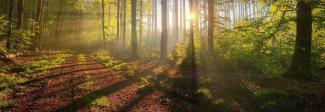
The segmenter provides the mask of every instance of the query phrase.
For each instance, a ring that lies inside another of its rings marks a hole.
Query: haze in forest
[[[126,112],[130,111],[139,112],[265,112],[321,112],[325,111],[325,21],[325,0],[319,0],[0,0],[0,112],[47,111],[70,112],[81,111]]]

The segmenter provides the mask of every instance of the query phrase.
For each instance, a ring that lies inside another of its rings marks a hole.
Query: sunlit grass
[[[12,104],[10,100],[6,99],[6,96],[12,92],[12,90],[10,89],[5,89],[1,91],[0,92],[0,108],[3,108],[10,107]]]
[[[80,54],[76,57],[78,57],[78,63],[81,64],[85,62],[86,60],[86,59],[84,54]]]
[[[108,52],[102,51],[98,51],[94,53],[93,56],[96,59],[102,64],[106,66],[105,67],[109,68],[113,70],[123,72],[124,74],[124,75],[128,76],[132,76],[136,73],[137,67],[133,65],[125,63],[116,59],[112,58]]]
[[[0,67],[0,71],[4,73],[0,73],[0,88],[4,88],[4,89],[0,91],[0,108],[5,108],[11,106],[11,101],[6,99],[7,96],[12,92],[12,88],[22,88],[19,84],[26,82],[31,79],[27,78],[30,77],[32,78],[37,76],[36,75],[31,73],[39,72],[43,72],[50,69],[60,66],[60,64],[64,62],[67,57],[72,56],[68,54],[56,54],[58,55],[49,56],[45,56],[37,60],[28,61],[28,62],[22,65],[12,66],[4,66]],[[7,71],[20,72],[19,74],[7,74],[4,72],[9,72]]]
[[[91,79],[89,75],[86,75],[86,79],[85,77],[86,82],[83,83],[78,86],[78,88],[82,89],[87,90],[91,89],[93,85],[93,81]]]
[[[22,66],[21,68],[22,72],[27,73],[31,73],[44,71],[60,66],[60,64],[64,62],[67,57],[72,56],[69,54],[56,54],[58,55],[50,56],[44,56],[42,59],[34,61],[30,61],[23,65]]]
[[[110,103],[107,97],[103,96],[105,97],[101,97],[95,100],[90,104],[94,106],[99,106],[106,107],[110,106]]]
[[[28,81],[28,79],[12,74],[6,74],[0,73],[0,88],[5,88],[5,89],[0,91],[0,108],[5,108],[11,106],[11,101],[7,99],[6,100],[6,96],[8,96],[12,91],[12,86],[18,87],[18,85],[16,84],[22,83]]]

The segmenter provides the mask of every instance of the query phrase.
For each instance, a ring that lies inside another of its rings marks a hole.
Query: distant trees
[[[131,9],[132,7],[131,12],[132,10],[131,15],[132,20],[131,25],[131,40],[132,52],[132,56],[133,58],[137,58],[138,56],[138,49],[137,40],[138,42],[137,37],[137,23],[136,16],[137,4],[137,0],[131,0]]]
[[[105,40],[106,42],[105,33],[105,4],[104,0],[102,0],[101,5],[102,3],[102,34],[104,45],[105,47]]]
[[[41,35],[42,23],[43,7],[43,0],[38,0],[37,11],[36,21],[38,22],[37,26],[36,39],[34,42],[35,46],[34,50],[40,49],[41,47]]]
[[[11,35],[13,28],[13,19],[14,13],[13,12],[14,2],[15,1],[11,0],[9,2],[9,14],[8,12],[9,18],[8,16],[9,22],[9,29],[7,33],[7,38],[8,38],[6,43],[6,47],[7,49],[11,49],[11,43],[12,39]]]
[[[18,12],[18,21],[17,25],[18,29],[22,29],[23,28],[24,18],[24,0],[18,0],[17,10]]]
[[[167,6],[167,1],[169,0],[162,0],[161,3],[161,8],[162,14],[161,19],[162,23],[161,21],[162,28],[161,39],[160,58],[160,62],[163,63],[166,61],[167,55],[167,37],[168,33],[167,26],[168,25],[167,22],[167,16],[168,12],[166,11],[168,11]]]
[[[214,23],[215,25],[214,18],[214,0],[208,0],[208,51],[213,54],[212,51],[213,53],[213,46],[214,38],[213,40],[214,36]]]
[[[116,30],[117,39],[117,43],[119,41],[120,37],[120,25],[121,15],[120,17],[121,13],[120,8],[121,4],[120,6],[121,2],[120,1],[122,0],[117,0],[117,5],[116,3],[117,7],[117,12],[116,16],[117,15],[116,19],[117,19],[116,26],[117,32]]]

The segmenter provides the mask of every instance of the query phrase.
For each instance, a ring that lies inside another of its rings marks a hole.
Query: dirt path
[[[103,66],[97,62],[91,56],[86,56],[86,60],[83,62],[78,61],[77,57],[74,56],[67,59],[59,68],[53,69],[44,74],[41,74],[39,78],[30,81],[26,83],[18,90],[9,96],[13,103],[13,107],[5,111],[80,111],[84,112],[91,111],[101,111],[116,112],[125,111],[148,112],[162,112],[171,111],[170,100],[161,93],[153,90],[146,90],[138,86],[139,79],[133,78],[126,78],[121,72],[112,70]],[[142,65],[143,65],[147,64],[143,62]],[[149,65],[152,62],[148,62]]]

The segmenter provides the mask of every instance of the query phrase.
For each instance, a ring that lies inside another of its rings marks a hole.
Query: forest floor
[[[82,112],[95,111],[122,112],[127,112],[131,111],[138,112],[165,112],[169,111],[182,112],[187,112],[199,109],[200,112],[229,111],[243,111],[252,108],[260,109],[261,105],[269,106],[266,102],[299,102],[295,99],[305,98],[300,94],[295,94],[279,92],[274,90],[283,90],[304,85],[302,88],[309,93],[316,93],[317,97],[313,97],[313,104],[307,104],[307,106],[317,106],[320,110],[324,110],[324,86],[315,86],[309,91],[304,87],[311,85],[304,82],[300,82],[283,78],[279,79],[273,79],[263,78],[258,75],[246,75],[239,72],[220,72],[213,68],[208,69],[205,74],[200,70],[198,70],[200,83],[198,100],[200,98],[199,105],[192,105],[193,97],[187,92],[191,85],[183,79],[177,79],[176,75],[189,70],[190,69],[183,69],[179,66],[160,66],[155,59],[144,59],[130,60],[116,59],[105,54],[80,54],[61,53],[57,54],[50,54],[19,56],[13,59],[15,64],[1,63],[0,64],[5,66],[0,67],[0,106],[0,111],[66,111],[78,111]],[[312,110],[316,107],[305,107]],[[167,74],[169,78],[164,77],[163,74]],[[271,104],[271,111],[274,107]],[[266,109],[263,106],[262,110]]]
[[[65,59],[65,62],[56,67],[45,72],[37,73],[37,77],[32,78],[25,82],[15,86],[13,90],[5,99],[11,101],[11,105],[2,110],[9,111],[84,111],[135,111],[139,112],[143,111],[156,112],[163,112],[170,111],[175,107],[174,103],[172,108],[171,100],[163,93],[155,90],[142,87],[139,77],[127,77],[120,71],[113,70],[105,66],[89,55],[78,56],[74,55]],[[140,67],[145,71],[155,65],[155,62],[151,61],[134,61],[129,64],[134,64]]]

